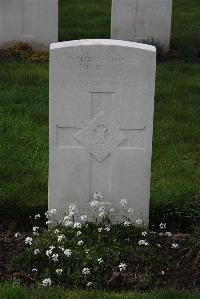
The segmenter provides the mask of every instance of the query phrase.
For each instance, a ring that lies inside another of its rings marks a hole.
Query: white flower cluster
[[[125,263],[120,263],[119,267],[118,265],[120,272],[122,271],[125,271],[127,268],[127,264]]]
[[[78,209],[76,205],[75,204],[71,204],[69,207],[69,217],[71,217],[75,215],[75,213],[79,212],[78,211]]]
[[[94,199],[90,202],[90,206],[93,207],[98,207],[101,203],[101,202],[103,199],[103,194],[100,192],[95,192],[93,198]]]
[[[47,278],[43,280],[42,285],[45,286],[51,286],[52,283],[50,278]]]
[[[88,219],[88,215],[74,215],[80,211],[75,204],[70,204],[69,208],[69,212],[59,224],[61,224],[65,227],[70,227],[68,236],[68,230],[64,230],[62,226],[58,228],[54,229],[51,226],[50,230],[53,234],[55,242],[56,243],[43,249],[38,243],[34,243],[32,237],[26,237],[25,242],[26,245],[36,244],[32,246],[34,255],[40,255],[41,258],[44,252],[47,260],[54,265],[54,275],[57,274],[57,279],[64,271],[62,267],[63,258],[68,258],[69,262],[74,259],[69,259],[72,255],[72,258],[77,259],[76,254],[82,252],[87,255],[85,260],[90,260],[92,257],[93,250],[87,248],[88,245],[84,236],[84,229],[90,226]],[[110,234],[109,232],[112,228],[108,218],[105,217],[116,210],[112,209],[107,209],[106,205],[103,201],[103,194],[100,192],[95,192],[93,200],[90,202],[90,206],[95,208],[94,210],[97,216],[97,235],[100,242],[102,237],[109,238]],[[168,231],[165,231],[166,227],[166,223],[160,223],[159,227],[162,231],[160,233],[150,232],[145,230],[141,232],[141,240],[137,241],[139,246],[149,246],[149,243],[146,238],[151,234],[156,234],[160,236],[172,237],[172,233]],[[135,213],[134,209],[127,207],[128,203],[128,199],[121,199],[120,204],[125,211],[125,215],[121,223],[124,227],[128,227],[132,225],[129,213]],[[95,256],[95,269],[103,269],[106,264],[106,259],[102,253],[99,253],[103,257]],[[82,275],[91,277],[90,274],[94,274],[92,269],[89,264],[83,265],[86,267],[79,271],[83,274]],[[56,214],[56,209],[51,209],[45,213],[47,219],[46,224],[54,224],[50,217]],[[74,239],[73,239],[77,247],[72,252],[72,249],[66,248],[69,240],[71,232],[73,232]],[[42,281],[42,286],[52,286],[52,278],[48,277]],[[118,266],[119,272],[126,271],[128,266],[125,262],[121,262]],[[39,234],[39,226],[33,226],[33,235],[36,236]],[[139,218],[135,220],[135,225],[143,225],[143,220]],[[179,248],[178,243],[172,243],[170,248],[175,249]],[[93,281],[87,281],[86,285],[89,286],[93,285]],[[31,270],[34,273],[39,271],[36,267]],[[35,217],[36,220],[40,218],[40,214],[36,214]],[[154,245],[161,248],[161,244],[158,243]],[[15,237],[20,236],[20,233],[15,233]],[[126,241],[131,242],[131,238],[127,238]],[[161,271],[161,275],[165,275],[165,271]],[[117,238],[112,240],[117,243]],[[98,215],[101,219],[99,220]]]
[[[128,203],[127,199],[121,199],[120,203],[124,209],[125,208],[127,207],[127,203]]]
[[[89,275],[91,272],[89,268],[83,268],[82,273],[85,275]]]
[[[70,249],[66,249],[64,250],[64,254],[66,257],[70,257],[72,255],[72,251]]]
[[[35,226],[31,229],[33,229],[33,235],[39,235],[38,231],[39,229],[39,227],[37,226]]]
[[[28,236],[25,240],[25,244],[30,245],[32,245],[33,238],[29,237]]]
[[[145,240],[139,240],[138,243],[139,246],[144,245],[144,246],[148,246],[150,244]]]

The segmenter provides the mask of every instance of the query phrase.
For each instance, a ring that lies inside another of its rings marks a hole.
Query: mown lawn
[[[200,104],[200,65],[198,64],[200,56],[200,4],[195,0],[173,0],[172,40],[173,57],[157,65],[153,153],[151,192],[151,214],[152,222],[161,220],[165,214],[178,219],[182,214],[195,216],[198,212],[197,206],[200,202]],[[0,63],[0,70],[0,170],[0,222],[15,220],[23,224],[30,214],[38,212],[47,208],[48,154],[48,64]],[[110,30],[110,0],[60,0],[59,36],[60,40],[87,38],[108,38]]]
[[[120,294],[118,293],[109,293],[90,291],[66,291],[60,288],[54,288],[52,287],[48,288],[42,287],[30,288],[26,288],[16,284],[6,284],[4,285],[0,285],[0,298],[5,299],[55,299],[53,298],[60,299],[196,299],[200,298],[200,293],[196,292],[192,293],[186,292],[181,292],[173,290],[162,290],[154,291],[150,293],[138,293],[130,292],[126,293],[126,292]]]
[[[83,0],[85,1],[77,0],[59,0],[59,41],[86,38],[110,38],[111,8],[111,0]],[[172,48],[179,52],[174,54],[187,61],[195,61],[200,60],[200,3],[196,0],[173,0],[173,7],[172,30],[171,40]]]

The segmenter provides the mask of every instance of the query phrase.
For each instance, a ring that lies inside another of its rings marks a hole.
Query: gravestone
[[[49,155],[49,209],[56,208],[59,219],[71,203],[75,203],[85,211],[93,197],[93,192],[102,192],[107,205],[116,209],[120,207],[120,198],[127,198],[129,207],[135,209],[134,218],[142,217],[145,223],[148,223],[149,198],[150,184],[154,99],[154,94],[156,59],[156,52],[155,47],[147,45],[125,41],[105,40],[79,40],[52,44],[50,48],[50,114]]]
[[[163,53],[168,53],[170,46],[171,20],[172,12],[172,0],[112,0],[112,10],[111,33],[111,38],[115,39],[124,40],[134,41],[139,42],[144,42],[156,45],[161,48]]]
[[[41,50],[48,50],[50,43],[58,41],[58,0],[0,0],[0,47],[5,48],[15,43],[20,41],[29,43],[34,49]]]

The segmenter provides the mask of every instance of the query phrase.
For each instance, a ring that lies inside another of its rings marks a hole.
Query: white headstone
[[[44,50],[48,50],[50,43],[57,42],[58,40],[58,0],[0,0],[0,47],[4,48],[15,43],[20,41],[24,42],[28,42],[34,49]]]
[[[128,199],[129,207],[136,209],[134,217],[142,216],[146,224],[148,222],[152,142],[156,56],[155,47],[142,44],[123,41],[107,40],[81,40],[52,44],[50,50],[50,118],[49,155],[49,209],[56,208],[60,217],[71,203],[79,204],[83,209],[88,207],[88,202],[92,200],[94,192],[102,192],[104,196],[104,201],[118,209],[121,197]]]
[[[161,47],[163,53],[169,52],[170,44],[171,23],[172,9],[172,0],[112,0],[112,10],[111,33],[111,38],[116,39],[133,41],[140,42],[154,43]]]

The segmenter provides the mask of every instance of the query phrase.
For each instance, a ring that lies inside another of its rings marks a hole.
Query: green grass
[[[200,203],[199,187],[200,183],[200,148],[199,144],[200,128],[200,82],[199,78],[200,68],[199,62],[200,54],[200,3],[195,0],[173,0],[172,45],[178,52],[178,59],[158,64],[157,69],[154,130],[151,193],[151,215],[153,220],[171,213],[176,217],[177,213],[186,212],[191,213],[196,212],[196,202]],[[23,223],[31,213],[47,209],[48,152],[48,65],[44,64],[0,63],[0,134],[1,138],[0,147],[0,217],[1,221],[17,220]],[[109,38],[110,32],[110,20],[111,0],[60,0],[59,15],[59,39],[64,40],[84,38]],[[194,210],[188,211],[188,206]]]
[[[200,81],[199,77],[200,69],[200,65],[174,62],[161,64],[157,66],[156,94],[155,101],[154,133],[153,144],[152,178],[151,189],[151,212],[157,218],[160,214],[164,214],[176,211],[178,213],[188,211],[188,203],[192,208],[192,203],[196,202],[200,200],[199,188],[200,180],[200,150],[199,146],[200,136]]]
[[[171,40],[172,47],[178,50],[181,58],[187,61],[200,61],[200,17],[199,19],[200,11],[200,2],[195,0],[173,0],[173,6],[172,27],[172,31]]]
[[[1,184],[0,197],[1,214],[3,218],[11,218],[15,209],[15,219],[26,219],[31,211],[47,207],[48,154],[48,65],[37,65],[13,63],[2,63],[0,70],[0,115],[0,129],[1,141],[0,156],[1,160],[0,169]],[[157,68],[154,128],[152,173],[151,196],[151,214],[156,217],[161,216],[170,208],[182,211],[188,203],[192,203],[199,193],[200,162],[199,147],[200,125],[200,103],[199,99],[200,89],[199,79],[200,65],[172,62],[159,64]]]
[[[55,299],[53,298],[60,299],[199,299],[200,293],[179,292],[174,290],[162,290],[154,291],[150,293],[136,293],[132,292],[117,294],[119,293],[110,293],[90,291],[66,291],[60,288],[55,288],[51,287],[45,288],[46,287],[27,288],[17,284],[6,284],[4,285],[0,285],[0,298],[5,299]]]
[[[111,0],[60,0],[59,11],[59,41],[88,38],[110,38],[111,8]],[[191,61],[200,60],[200,3],[196,0],[173,0],[173,10],[171,44],[172,44],[172,48],[178,51],[178,56],[187,61]]]
[[[59,5],[59,41],[68,40],[88,38],[110,38],[110,30],[111,8],[111,0],[66,0],[60,0]]]

